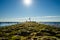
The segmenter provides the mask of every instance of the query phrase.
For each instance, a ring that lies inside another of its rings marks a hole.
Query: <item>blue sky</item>
[[[60,21],[60,0],[32,0],[32,4],[28,7],[27,7],[24,5],[22,0],[0,0],[0,21],[16,21],[23,20],[24,22],[25,19],[28,20],[28,17],[31,17],[33,21],[34,18],[34,20],[39,21]],[[37,19],[38,20],[36,20],[36,19]]]

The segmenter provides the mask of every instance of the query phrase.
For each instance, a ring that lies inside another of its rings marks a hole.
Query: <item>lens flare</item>
[[[23,0],[23,1],[26,6],[30,6],[32,4],[32,0]]]

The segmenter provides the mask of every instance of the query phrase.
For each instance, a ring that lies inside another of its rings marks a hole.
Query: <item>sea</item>
[[[0,27],[8,26],[18,24],[20,22],[0,22]]]
[[[39,22],[42,24],[53,26],[58,27],[60,27],[60,22]]]
[[[8,26],[18,24],[22,23],[20,22],[0,22],[0,27]],[[41,24],[49,25],[57,27],[60,27],[60,22],[38,22]]]

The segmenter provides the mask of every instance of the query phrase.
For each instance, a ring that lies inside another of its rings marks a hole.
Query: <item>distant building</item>
[[[29,21],[31,21],[31,18],[29,18]]]

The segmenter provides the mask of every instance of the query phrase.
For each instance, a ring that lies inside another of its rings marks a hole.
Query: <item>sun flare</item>
[[[30,6],[32,4],[32,0],[23,0],[23,1],[26,6]]]

